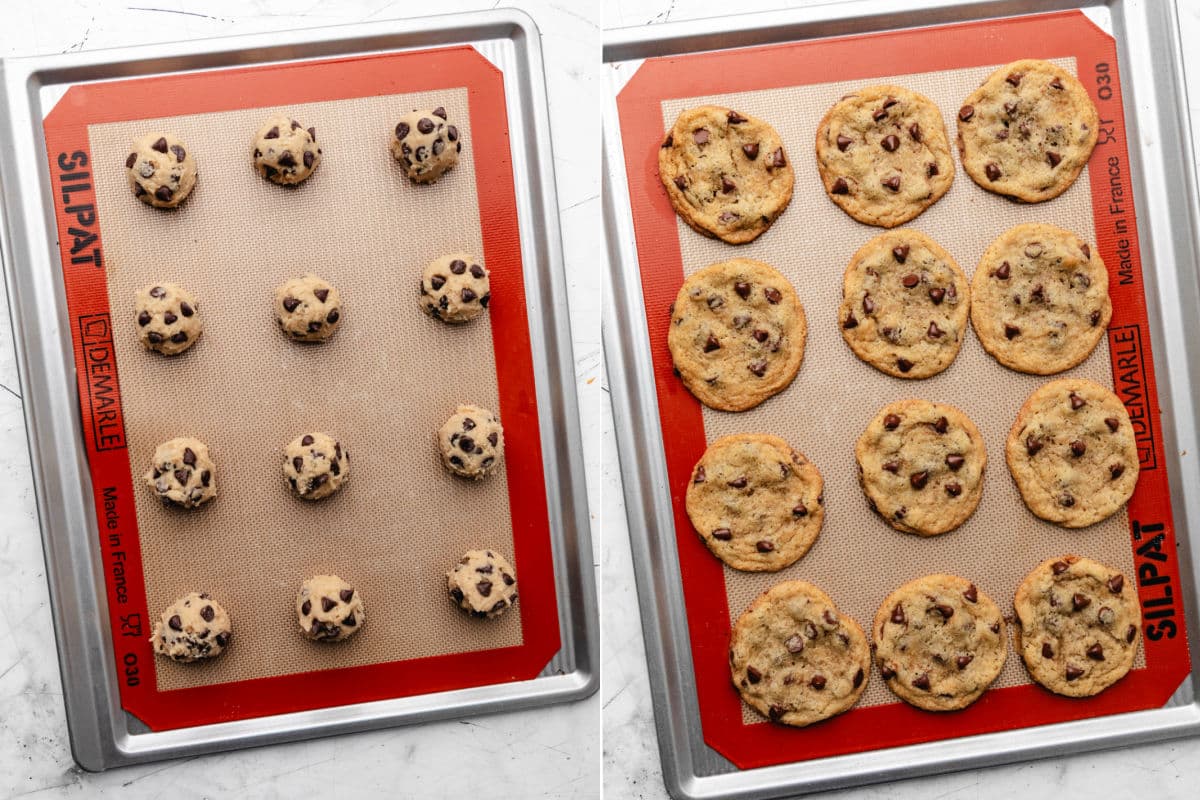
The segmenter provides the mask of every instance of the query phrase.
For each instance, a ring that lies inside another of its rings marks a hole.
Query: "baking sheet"
[[[661,194],[652,166],[658,139],[681,106],[694,104],[690,98],[707,98],[702,86],[751,86],[757,82],[784,87],[804,80],[820,80],[821,74],[833,72],[848,78],[850,87],[887,82],[897,63],[920,63],[929,59],[897,59],[889,45],[896,37],[887,34],[867,46],[860,40],[856,52],[850,38],[825,51],[813,50],[808,58],[785,52],[786,45],[767,50],[773,57],[770,70],[760,68],[768,61],[760,55],[758,68],[750,61],[740,61],[738,53],[727,51],[712,56],[706,63],[686,59],[651,60],[644,65],[624,60],[642,55],[671,55],[712,49],[720,43],[785,42],[829,33],[883,31],[917,22],[961,20],[964,16],[984,16],[980,8],[959,8],[940,14],[916,3],[911,15],[885,14],[878,2],[853,4],[853,8],[827,9],[827,15],[781,17],[770,14],[770,19],[704,20],[652,31],[623,31],[606,45],[606,57],[614,63],[614,113],[606,120],[606,152],[611,190],[616,199],[609,209],[612,248],[619,262],[613,265],[616,326],[610,325],[606,347],[614,371],[614,402],[623,457],[622,465],[653,682],[655,684],[661,744],[668,787],[676,796],[772,796],[798,790],[878,780],[882,777],[944,769],[971,763],[991,763],[1030,755],[1052,742],[1059,750],[1084,746],[1065,731],[1089,726],[1085,723],[1026,729],[1020,732],[1024,739],[997,732],[970,740],[982,742],[978,747],[964,745],[965,739],[916,749],[873,750],[868,758],[847,756],[756,770],[733,775],[734,765],[727,758],[744,766],[778,764],[799,757],[825,756],[873,745],[860,742],[848,749],[845,742],[865,730],[829,722],[817,738],[785,734],[788,747],[783,745],[779,726],[758,723],[742,728],[743,720],[755,722],[757,715],[744,718],[740,702],[722,700],[720,713],[705,710],[705,687],[735,698],[722,655],[729,624],[725,620],[736,617],[754,593],[752,590],[720,596],[720,602],[696,599],[700,582],[713,586],[713,571],[691,556],[702,554],[712,561],[687,523],[686,516],[678,512],[683,493],[676,485],[687,482],[674,479],[688,470],[702,451],[705,441],[734,430],[764,429],[782,434],[817,463],[830,481],[829,459],[820,453],[820,434],[816,448],[808,443],[814,437],[805,423],[822,419],[829,424],[830,396],[838,397],[838,405],[855,407],[858,402],[852,387],[849,391],[826,386],[827,392],[814,394],[804,408],[795,408],[785,398],[811,379],[815,338],[823,334],[832,338],[846,360],[840,367],[852,385],[858,376],[900,385],[894,397],[925,396],[919,388],[943,380],[947,395],[930,398],[955,402],[955,395],[963,396],[956,403],[966,409],[972,401],[968,387],[953,380],[957,372],[970,363],[970,349],[990,362],[970,333],[958,360],[942,376],[923,382],[892,381],[850,355],[832,319],[839,298],[841,272],[856,247],[879,230],[856,225],[829,202],[816,184],[815,166],[812,165],[812,133],[821,113],[844,92],[835,90],[815,108],[807,130],[790,136],[781,126],[786,126],[793,106],[803,105],[803,98],[783,97],[780,91],[756,108],[749,104],[743,110],[770,120],[781,133],[796,168],[798,189],[808,181],[816,187],[815,199],[799,195],[774,227],[786,224],[790,215],[800,214],[800,226],[808,235],[801,244],[779,253],[779,245],[771,241],[778,231],[773,229],[748,247],[734,248],[703,239],[679,226],[668,206],[670,234],[656,226],[656,233],[636,249],[628,243],[648,212],[640,203],[656,191]],[[704,434],[699,440],[690,439],[687,448],[695,453],[679,454],[679,440],[691,436],[692,412],[682,414],[690,418],[682,422],[674,387],[687,396],[670,373],[664,338],[660,343],[655,336],[661,322],[645,315],[653,313],[651,297],[672,297],[684,273],[733,255],[759,257],[755,251],[772,252],[785,263],[781,268],[794,280],[810,318],[809,354],[794,387],[743,416],[695,409],[703,422]],[[969,274],[980,252],[992,236],[1009,226],[1004,224],[1005,203],[974,186],[961,170],[949,195],[909,225],[931,234],[948,246]],[[848,568],[894,571],[897,576],[888,589],[925,570],[901,575],[905,566],[895,564],[895,548],[889,544],[909,538],[890,529],[869,512],[855,481],[846,480],[848,494],[841,501],[843,513],[856,515],[871,532],[878,533],[881,539],[860,534],[846,544],[859,557],[828,565],[831,576]],[[965,244],[976,252],[966,256],[924,223],[936,222],[938,213],[949,213],[949,208],[938,211],[961,192],[975,193],[982,203],[997,202],[997,208],[985,207],[967,218],[990,233],[980,236],[981,244]],[[1026,392],[1021,392],[1012,408],[991,424],[995,432],[987,430],[988,420],[973,412],[970,416],[984,428],[991,456],[988,484],[983,497],[981,513],[997,499],[991,485],[998,477],[1008,484],[1000,489],[1016,500],[1013,508],[1026,516],[1003,462],[1002,443],[1010,422]],[[990,71],[987,67],[1012,60],[1008,57],[989,59],[983,53],[1021,23],[1013,21],[1011,27],[995,27],[986,36],[987,48],[978,41],[970,48],[952,36],[939,39],[935,48],[931,44],[911,48],[912,53],[939,52],[943,57],[962,57],[979,70],[979,79]],[[908,708],[887,721],[872,715],[876,709],[859,706],[875,720],[877,730],[909,727],[901,743],[941,738],[946,734],[935,729],[954,725],[944,714],[928,722],[930,716]],[[839,501],[827,482],[827,524],[813,551],[795,567],[774,576],[752,576],[765,587],[793,572],[805,576],[804,563],[824,552]],[[866,403],[855,421],[854,412],[837,415],[832,421],[848,429],[849,442],[833,460],[852,465],[853,440],[879,404]],[[834,259],[836,266],[822,261],[819,253],[828,238],[837,241],[839,236],[838,225],[848,225],[865,231],[856,244]],[[1109,185],[1120,185],[1127,163],[1122,157],[1114,178],[1109,173],[1109,162],[1100,159],[1101,173],[1083,176],[1072,191],[1096,192]],[[814,270],[829,273],[827,296],[817,301],[826,307],[828,321],[815,318],[813,303],[804,281],[795,277],[797,273],[807,279]],[[1135,519],[1125,528],[1126,539],[1146,553],[1147,529],[1152,526],[1156,535],[1164,526]],[[933,95],[950,123],[962,97],[945,101],[907,77],[898,83]],[[1104,343],[1080,370],[1086,370],[1093,362],[1108,368],[1104,383],[1113,384],[1113,371],[1122,357],[1119,353],[1107,364]],[[652,135],[649,124],[632,125],[622,119],[620,109],[636,105],[647,120],[652,114],[657,130]],[[1012,586],[997,588],[975,574],[981,586],[1004,606],[1011,607]],[[976,562],[994,572],[989,560],[1008,557],[1009,548],[984,548]],[[1090,730],[1102,730],[1112,737],[1127,736],[1131,726],[1113,720],[1111,726],[1099,721]],[[870,620],[879,596],[868,602],[851,588],[851,603],[859,602],[864,610],[854,614],[861,619]],[[1143,272],[1152,309],[1162,311],[1154,292],[1160,276]],[[1191,702],[1191,682],[1184,681],[1178,697],[1166,701],[1169,707]],[[1175,419],[1162,425],[1164,436],[1172,436],[1180,424],[1189,432],[1193,431],[1189,414],[1178,424]],[[1114,236],[1113,219],[1106,219],[1098,238],[1112,246],[1120,237]],[[1127,353],[1129,331],[1110,331],[1110,342]],[[1028,565],[1004,564],[1019,577],[1039,560],[1031,554]],[[647,486],[665,485],[677,503],[669,507],[664,494],[648,491]],[[983,733],[1000,728],[995,724],[1000,714],[983,712],[991,717],[991,725],[977,726],[970,733]],[[643,381],[656,380],[657,398],[646,383],[635,389],[628,381],[635,374]],[[1165,491],[1162,455],[1150,455],[1148,463],[1161,470],[1157,473]],[[629,132],[635,128],[654,141],[646,148],[639,139],[635,146]],[[671,104],[653,101],[656,89],[661,96],[689,99],[669,108]],[[693,90],[664,95],[661,80]],[[1018,680],[1025,681],[1017,656],[1010,652],[1009,672],[1015,666]],[[836,585],[822,584],[845,609],[846,602]],[[1184,645],[1182,662],[1176,662],[1176,676],[1190,671]],[[1161,611],[1162,599],[1146,596],[1154,593],[1143,588],[1143,599],[1157,604],[1150,607]],[[1168,695],[1179,679],[1166,679],[1157,688]],[[759,416],[765,423],[743,427],[741,417]],[[1025,720],[1026,725],[1053,722],[1043,714]],[[1054,39],[1043,28],[1026,42]],[[643,453],[636,466],[628,460],[631,446]],[[1139,328],[1143,342],[1155,337],[1155,328]],[[1166,494],[1155,493],[1159,510],[1167,510]],[[1073,544],[1080,539],[1073,532],[1054,531],[1060,540],[1065,534]],[[1161,240],[1155,240],[1155,255],[1161,259],[1166,254]],[[669,285],[659,286],[655,275],[665,269]],[[948,543],[973,523],[940,538]],[[1044,54],[1050,58],[1073,52],[1071,47]],[[1031,686],[1005,690],[1047,694]],[[677,278],[669,266],[676,259],[683,265]],[[1140,175],[1133,175],[1139,201],[1142,201]],[[687,706],[699,693],[699,714]],[[992,11],[1011,7],[1002,3],[985,4]],[[723,427],[730,416],[738,420],[728,431]],[[1096,78],[1090,63],[1085,85]],[[992,383],[982,384],[984,392],[994,393]],[[1100,714],[1120,710],[1110,703]],[[719,718],[722,725],[715,731],[708,726]],[[728,34],[719,39],[712,32],[727,29]],[[661,468],[658,455],[666,455],[666,469]],[[1193,587],[1189,572],[1180,580]],[[655,205],[652,215],[660,219],[662,210]],[[1115,58],[1108,63],[1115,81]],[[1162,350],[1161,339],[1155,339],[1156,354]],[[1166,735],[1165,721],[1154,727]],[[654,79],[635,72],[649,69]],[[1176,494],[1172,504],[1178,507],[1183,499]],[[1123,145],[1123,127],[1115,127]],[[643,166],[650,166],[649,177],[642,175]],[[825,376],[837,368],[826,364]],[[625,191],[634,199],[630,210]],[[1123,560],[1128,563],[1133,559],[1127,550]],[[678,543],[679,565],[673,563]],[[713,614],[721,614],[722,621],[714,623]],[[988,704],[988,694],[975,705]],[[649,328],[649,342],[640,341]],[[1059,198],[1061,204],[1069,203],[1069,196]],[[1159,369],[1160,387],[1166,382]],[[995,371],[1006,372],[992,361]],[[1032,378],[1030,389],[1041,382]],[[1144,413],[1144,398],[1137,410]],[[725,759],[703,745],[715,748]],[[1138,556],[1140,569],[1145,557]],[[990,695],[1003,696],[1004,692],[992,692]],[[660,447],[661,436],[668,446]],[[855,580],[864,580],[858,571]],[[1043,217],[1055,223],[1054,216]],[[1123,198],[1131,196],[1125,188]],[[654,361],[652,380],[650,361]],[[863,700],[872,703],[870,694]]]

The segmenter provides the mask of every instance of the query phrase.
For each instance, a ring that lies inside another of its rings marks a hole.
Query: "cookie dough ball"
[[[433,183],[444,173],[456,165],[462,144],[457,126],[448,123],[447,113],[442,106],[432,110],[415,110],[403,116],[395,127],[391,147],[392,156],[404,166],[410,179],[420,183]]]
[[[145,287],[135,294],[135,311],[139,339],[146,348],[167,355],[177,355],[192,346],[201,334],[202,326],[198,313],[199,307],[195,297],[185,289],[173,283],[162,283]]]
[[[183,202],[195,186],[197,171],[195,159],[178,137],[172,134],[149,133],[134,142],[132,150],[126,160],[127,177],[133,194],[146,203],[155,207],[164,208],[174,207]]]
[[[348,638],[360,629],[365,622],[365,612],[361,594],[339,577],[331,575],[319,575],[306,580],[301,586],[295,603],[300,627],[308,638],[319,641],[341,641]]]
[[[322,150],[317,146],[315,128],[305,128],[297,121],[285,115],[275,114],[269,118],[255,134],[252,147],[255,167],[259,174],[277,184],[284,185],[299,184],[310,176],[320,163]]]
[[[326,497],[334,493],[348,480],[350,467],[349,454],[336,440],[327,434],[318,432],[300,435],[287,446],[283,472],[291,487],[302,498],[314,500]]]
[[[422,277],[420,302],[423,309],[434,318],[450,323],[464,323],[477,317],[487,309],[490,302],[490,288],[489,273],[477,260],[466,254],[458,253],[440,257],[426,267]]]
[[[230,618],[225,609],[207,594],[192,592],[179,599],[164,611],[154,626],[151,641],[155,652],[178,662],[191,662],[217,656],[228,646],[232,635]]]
[[[145,474],[146,484],[152,488],[165,504],[172,504],[185,508],[195,508],[216,497],[215,466],[210,457],[207,445],[195,438],[179,437],[160,444],[155,451],[152,469]]]
[[[491,411],[472,405],[461,405],[438,432],[438,441],[444,464],[452,472],[460,476],[478,480],[494,471],[503,454],[503,430],[497,417]]]
[[[517,600],[516,572],[504,557],[491,550],[473,550],[466,553],[447,575],[448,591],[453,602],[476,617],[494,618],[499,616]]]
[[[301,341],[320,341],[329,338],[336,331],[341,319],[342,307],[339,290],[319,277],[310,273],[302,277],[289,280],[276,290],[275,309],[279,323],[288,337]]]

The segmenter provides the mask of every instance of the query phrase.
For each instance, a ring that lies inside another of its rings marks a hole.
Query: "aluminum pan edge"
[[[619,85],[614,71],[605,108],[604,149],[605,209],[609,250],[609,302],[605,309],[605,343],[622,476],[664,778],[674,798],[761,798],[854,785],[1200,734],[1200,707],[1194,695],[1200,660],[1193,654],[1193,672],[1166,708],[738,772],[703,743],[698,717],[689,640],[665,482],[665,462],[650,360],[615,99]],[[1184,487],[1199,485],[1197,421],[1200,413],[1200,320],[1183,310],[1200,308],[1197,284],[1200,247],[1200,221],[1187,115],[1181,51],[1174,3],[1151,4],[1126,0],[1112,0],[1106,5],[1115,25],[1122,68],[1131,159],[1140,178],[1135,185],[1144,264],[1155,265],[1145,273],[1154,352],[1159,355],[1164,415],[1164,449],[1169,455],[1172,496],[1192,654],[1200,653],[1196,559],[1200,552],[1200,501]],[[1078,3],[1022,0],[970,0],[964,3],[916,0],[910,13],[895,13],[881,0],[866,1],[717,20],[702,20],[606,32],[604,58],[613,61],[851,33],[888,27],[910,27],[1078,7]],[[1147,185],[1166,189],[1150,194]]]
[[[0,222],[0,238],[26,421],[72,751],[76,761],[89,770],[171,757],[575,700],[595,693],[598,622],[563,267],[540,40],[535,22],[521,11],[506,10],[350,25],[51,56],[0,62]],[[52,211],[40,199],[50,195],[38,92],[47,84],[93,80],[100,69],[109,78],[397,50],[466,42],[510,39],[516,68],[505,71],[516,179],[529,183],[529,191],[516,193],[529,307],[542,313],[530,315],[538,403],[543,410],[541,432],[563,647],[539,677],[532,680],[151,734],[120,709],[111,642],[105,629],[96,628],[96,609],[106,608],[97,541],[78,409],[60,270],[57,266]]]

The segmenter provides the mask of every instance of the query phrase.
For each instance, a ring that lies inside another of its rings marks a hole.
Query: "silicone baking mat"
[[[94,486],[123,708],[156,730],[533,678],[560,647],[502,75],[472,48],[459,48],[185,75],[72,87],[45,120],[56,206],[89,465]],[[220,658],[188,665],[155,658],[147,638],[159,611],[187,591],[208,591],[231,612],[235,640]],[[177,210],[155,210],[133,198],[122,166],[133,139],[149,130],[177,132],[198,161],[198,188]],[[490,270],[493,301],[487,314],[469,325],[450,327],[423,315],[417,304],[419,273],[431,259],[454,250],[477,254]],[[458,166],[431,187],[411,183],[387,151],[392,129],[401,113],[443,105],[465,141]],[[480,483],[453,478],[440,463],[433,434],[461,402],[496,409],[507,431],[504,468]],[[142,482],[157,443],[182,434],[207,442],[217,467],[218,498],[195,512],[164,508]],[[205,333],[188,352],[170,359],[144,350],[137,340],[132,294],[145,284],[176,281],[198,296]],[[446,596],[445,573],[467,549],[488,547],[512,555],[521,600],[498,620],[476,620],[456,609]],[[342,292],[344,321],[332,340],[314,347],[285,340],[273,319],[273,291],[283,280],[312,271],[332,282]],[[312,177],[297,187],[280,187],[260,179],[250,164],[251,134],[275,110],[315,127],[324,158]],[[307,641],[295,621],[294,596],[303,578],[337,573],[363,594],[368,620],[360,633],[338,645]],[[351,480],[334,497],[313,504],[293,497],[282,477],[283,446],[305,431],[330,431],[353,453]]]
[[[1169,587],[1179,581],[1171,554],[1174,544],[1160,431],[1113,40],[1078,12],[648,60],[619,95],[618,106],[676,526],[704,740],[739,767],[747,768],[1163,705],[1188,670],[1186,639]],[[1025,397],[1048,379],[1009,371],[985,353],[971,330],[956,361],[942,374],[919,382],[892,378],[857,360],[842,339],[836,318],[844,269],[856,249],[882,230],[855,222],[825,197],[813,155],[816,127],[828,107],[857,87],[892,82],[924,93],[940,107],[951,138],[961,100],[1003,63],[1030,57],[1049,59],[1078,75],[1096,103],[1102,119],[1098,145],[1086,170],[1068,192],[1045,204],[1012,203],[977,187],[959,166],[948,195],[906,226],[924,232],[946,247],[969,276],[990,241],[1013,225],[1031,220],[1057,224],[1096,244],[1108,268],[1115,314],[1107,336],[1084,363],[1068,372],[1113,387],[1125,402],[1137,431],[1142,472],[1129,506],[1105,522],[1081,531],[1069,531],[1039,520],[1024,507],[1004,461],[1004,439]],[[743,704],[730,682],[726,655],[731,624],[758,594],[783,579],[806,578],[828,591],[841,608],[869,628],[879,603],[892,589],[920,575],[946,571],[970,578],[1012,617],[1012,595],[1023,576],[1042,559],[1069,552],[1090,555],[1136,577],[1145,619],[1143,647],[1131,675],[1099,696],[1083,701],[1058,697],[1032,684],[1013,649],[994,688],[966,710],[944,715],[916,710],[893,697],[874,667],[868,688],[853,711],[804,730],[771,724]],[[674,375],[666,341],[670,306],[686,274],[736,256],[761,259],[781,270],[796,287],[809,319],[805,361],[792,387],[747,413],[718,412],[701,406]],[[683,500],[691,470],[709,442],[735,432],[767,432],[782,436],[811,459],[825,476],[826,519],[810,554],[778,574],[748,574],[728,569],[710,555],[688,521]],[[780,132],[797,178],[792,204],[768,231],[749,245],[734,246],[698,235],[675,216],[657,175],[657,156],[662,137],[682,109],[710,102],[765,118]],[[926,539],[896,532],[869,509],[856,477],[853,443],[880,407],[905,396],[948,402],[964,410],[981,429],[990,455],[982,501],[972,519],[948,535]]]

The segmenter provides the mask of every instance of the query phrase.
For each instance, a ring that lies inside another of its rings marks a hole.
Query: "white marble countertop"
[[[633,590],[632,567],[607,390],[604,395],[606,415],[602,447],[604,454],[601,491],[605,529],[602,555],[603,695],[605,796],[609,798],[666,798],[662,781],[637,600]],[[826,798],[886,798],[890,800],[966,800],[1023,798],[1126,797],[1195,798],[1200,780],[1200,739],[1191,739],[979,770],[967,771],[812,796]],[[829,0],[716,0],[609,0],[604,20],[606,29],[811,5]],[[1191,123],[1194,131],[1200,130],[1200,51],[1193,46],[1187,59]],[[1184,42],[1200,39],[1200,0],[1180,0]],[[1192,143],[1200,162],[1200,142]]]
[[[7,303],[0,299],[0,797],[212,798],[216,797],[293,798],[318,790],[337,797],[458,797],[466,793],[464,775],[485,788],[482,794],[522,798],[594,796],[600,777],[599,694],[578,703],[236,752],[90,774],[78,769],[70,755]],[[532,15],[542,32],[569,293],[591,508],[599,509],[600,366],[599,301],[599,193],[597,85],[599,7],[576,10],[570,0],[532,0],[516,3],[475,0],[444,0],[419,7],[404,0],[143,0],[133,3],[98,0],[41,0],[0,4],[0,57],[22,56],[489,8],[519,4]],[[599,542],[598,515],[593,514],[594,538]]]

